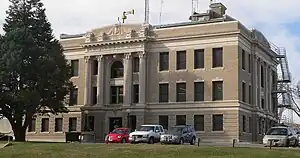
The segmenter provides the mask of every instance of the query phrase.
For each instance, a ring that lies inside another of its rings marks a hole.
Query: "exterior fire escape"
[[[289,67],[287,58],[286,53],[286,49],[281,47],[277,47],[277,46],[271,43],[270,42],[270,46],[271,50],[277,54],[276,59],[279,63],[280,68],[278,74],[277,80],[277,84],[274,85],[272,93],[277,97],[278,117],[280,121],[288,124],[292,124],[293,122],[293,112],[295,112],[298,114],[296,106],[293,101],[293,92],[290,86],[291,84],[291,74],[289,70]],[[287,115],[283,117],[283,112],[286,111]]]

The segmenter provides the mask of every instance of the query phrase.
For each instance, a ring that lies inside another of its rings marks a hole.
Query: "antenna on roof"
[[[161,24],[162,14],[163,4],[164,0],[161,0],[161,5],[159,19],[159,24]]]
[[[149,0],[145,0],[145,17],[144,22],[145,24],[149,24]]]
[[[197,0],[192,0],[192,14],[195,14],[193,13],[200,11],[198,9],[199,1]]]

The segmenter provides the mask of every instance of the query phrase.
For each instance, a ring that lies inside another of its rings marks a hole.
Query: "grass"
[[[277,158],[300,157],[300,150],[279,149],[275,149],[261,148],[257,149],[253,148],[247,148],[211,147],[207,148],[194,146],[164,145],[125,145],[117,144],[113,145],[99,144],[91,144],[87,145],[79,144],[53,143],[13,143],[13,145],[7,147],[0,150],[0,158],[47,158],[68,158],[66,157],[75,158],[91,158],[89,157],[97,158]]]

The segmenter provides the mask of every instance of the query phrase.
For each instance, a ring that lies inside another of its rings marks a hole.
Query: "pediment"
[[[143,24],[114,24],[116,25],[111,25],[100,28],[94,29],[86,33],[86,38],[85,42],[88,43],[92,42],[107,41],[117,40],[128,39],[132,39],[144,37],[147,33],[148,29],[147,30]]]

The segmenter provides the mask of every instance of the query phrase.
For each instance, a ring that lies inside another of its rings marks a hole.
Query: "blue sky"
[[[300,67],[298,63],[300,58],[300,29],[296,28],[300,25],[300,14],[299,10],[300,2],[299,0],[290,0],[286,1],[280,0],[245,0],[241,1],[233,0],[218,0],[226,5],[228,9],[227,14],[241,21],[246,26],[249,28],[255,28],[264,33],[267,39],[279,46],[282,46],[286,48],[291,71],[295,81],[300,81]],[[117,17],[121,15],[124,10],[136,9],[136,15],[129,17],[127,22],[132,23],[142,22],[143,18],[144,0],[89,0],[64,0],[60,1],[52,0],[43,0],[44,3],[47,9],[47,15],[52,25],[56,36],[58,37],[60,33],[66,33],[70,34],[83,33],[90,30],[90,29],[116,23],[117,21]],[[191,11],[191,0],[164,0],[162,12],[162,23],[169,23],[187,21]],[[161,0],[150,0],[150,22],[153,24],[158,24],[159,20],[159,16]],[[0,23],[2,23],[5,17],[5,11],[8,7],[8,0],[0,0]],[[199,0],[199,10],[203,12],[208,8],[209,0]]]

